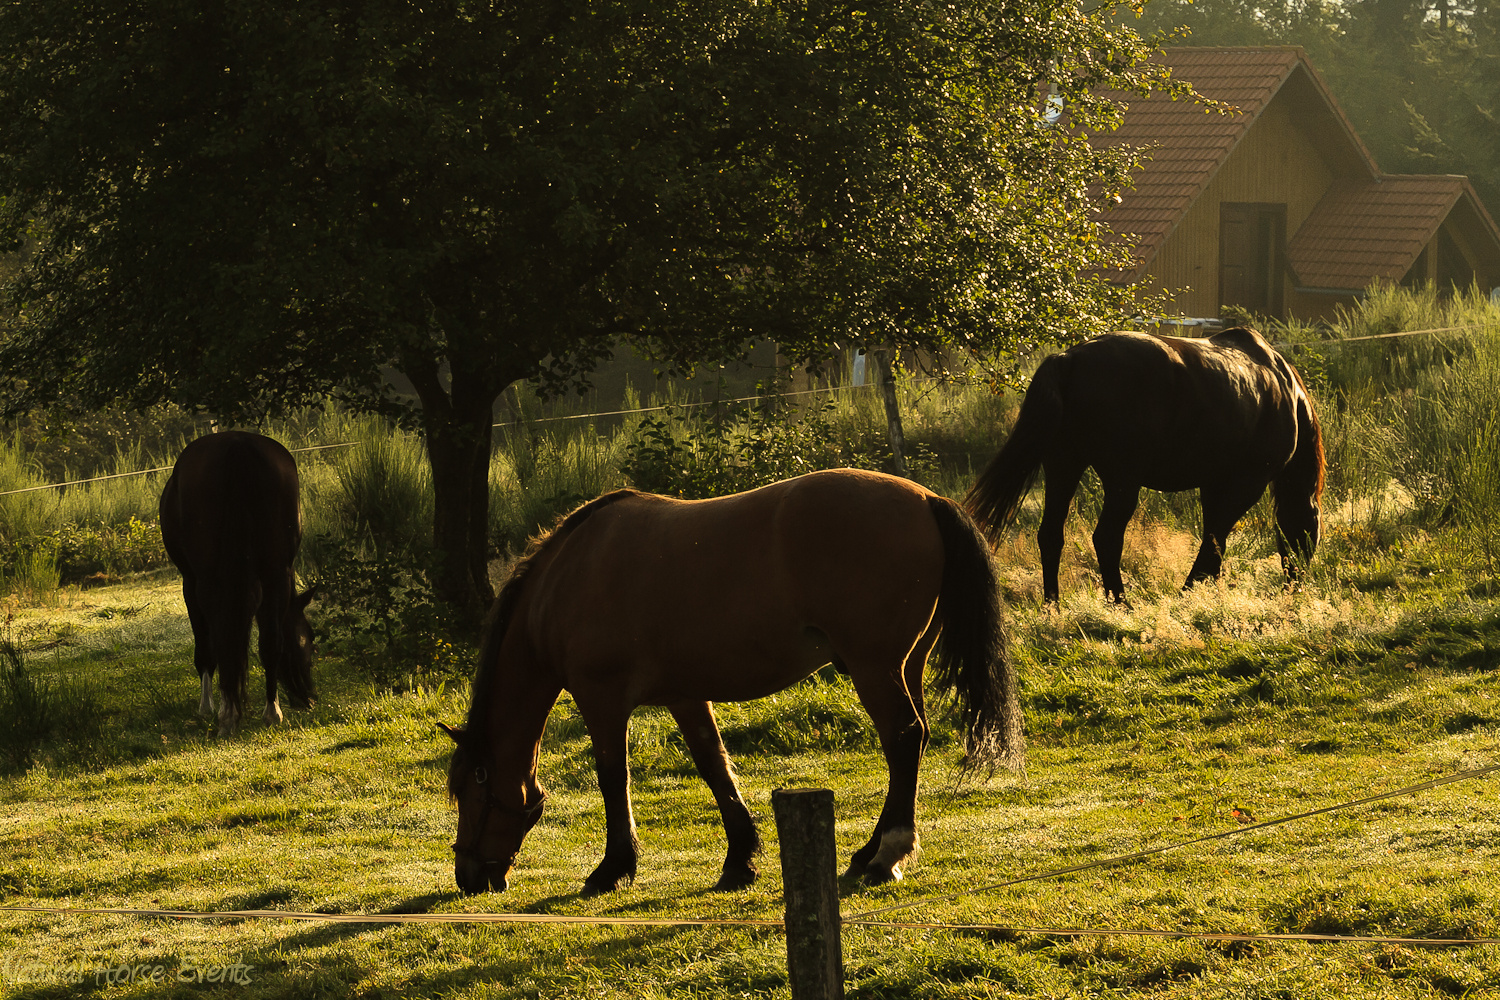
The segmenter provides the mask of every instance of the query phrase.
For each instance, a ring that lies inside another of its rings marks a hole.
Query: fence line
[[[1240,934],[1222,932],[1113,928],[1013,927],[1003,925],[880,920],[875,918],[912,907],[973,896],[1006,887],[1125,864],[1184,847],[1214,841],[1315,816],[1369,804],[1500,771],[1499,763],[1456,773],[1397,789],[1155,848],[1078,865],[1064,867],[963,891],[920,899],[841,917],[842,925],[923,930],[965,930],[1007,935],[1027,934],[1060,937],[1093,936],[1127,936],[1241,942],[1301,941],[1315,943],[1370,943],[1438,947],[1500,944],[1500,938],[1423,938],[1297,933]],[[0,913],[32,913],[62,916],[124,916],[184,920],[263,919],[379,924],[404,923],[492,923],[640,926],[737,926],[785,929],[784,921],[767,919],[589,916],[512,913],[400,913],[344,914],[270,910],[203,911],[132,908],[87,908],[3,905]]]
[[[87,484],[122,478],[140,476],[170,470],[174,466],[163,466],[148,469],[51,484],[47,484],[25,488],[0,492],[0,496],[6,496],[51,489],[58,489],[70,486]],[[298,453],[354,446],[360,442],[341,442],[341,443],[301,447],[289,450],[293,453]]]
[[[1192,845],[1210,842],[1288,823],[1298,820],[1373,803],[1500,771],[1500,763],[1468,770],[1395,790],[1230,829],[1175,843],[1102,860],[1080,864],[939,896],[923,898],[852,915],[846,922],[865,921],[878,916],[921,905],[973,896],[1013,886],[1081,872],[1125,864]]]
[[[1363,341],[1395,338],[1418,335],[1466,330],[1474,330],[1487,328],[1488,324],[1467,324],[1463,325],[1440,328],[1433,328],[1411,331],[1405,331],[1317,341],[1310,341],[1284,345],[1278,344],[1272,346],[1310,346],[1333,345]]]
[[[115,916],[195,921],[272,919],[292,921],[382,925],[414,923],[437,924],[503,924],[680,927],[747,927],[785,931],[784,920],[770,919],[613,917],[510,913],[394,913],[348,914],[269,910],[200,911],[124,908],[84,908],[0,905],[0,913],[29,913],[54,916]],[[1435,947],[1456,947],[1500,944],[1500,938],[1429,938],[1301,933],[1273,933],[1251,934],[1132,928],[1025,927],[988,924],[884,921],[851,918],[842,920],[841,925],[891,929],[965,931],[1017,936],[1028,935],[1055,937],[1101,937],[1118,936],[1189,940],[1248,942],[1369,943]]]
[[[495,429],[535,424],[654,412],[675,408],[682,409],[706,406],[734,405],[774,398],[793,397],[853,389],[873,388],[875,383],[867,382],[859,385],[835,386],[764,395],[729,399],[665,404],[656,406],[516,420],[493,423],[490,428]],[[1485,323],[1464,325],[1334,339],[1299,342],[1272,343],[1273,348],[1332,346],[1356,342],[1485,328]],[[169,470],[171,465],[155,468],[0,492],[0,497],[142,475]],[[289,449],[294,453],[355,446],[361,442],[342,442],[332,444]],[[908,380],[911,384],[946,380],[925,378]]]

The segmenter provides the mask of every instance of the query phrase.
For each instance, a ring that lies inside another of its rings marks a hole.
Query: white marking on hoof
[[[213,713],[212,684],[212,676],[208,673],[200,674],[201,692],[198,714],[204,718],[212,717]]]
[[[920,852],[919,841],[916,831],[909,827],[888,830],[882,837],[879,848],[869,867],[873,869],[890,869],[893,879],[899,880],[902,876],[898,865],[909,858],[913,858]]]
[[[219,712],[219,719],[218,736],[222,737],[235,735],[238,731],[240,720],[240,713],[234,710],[227,701],[221,704]]]
[[[264,720],[267,725],[279,725],[283,720],[283,714],[276,699],[267,703],[264,714]]]

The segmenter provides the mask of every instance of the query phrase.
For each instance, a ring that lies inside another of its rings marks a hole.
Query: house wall
[[[1150,289],[1185,289],[1172,297],[1177,313],[1190,317],[1217,317],[1219,310],[1219,207],[1222,202],[1280,203],[1287,205],[1286,232],[1288,240],[1295,233],[1333,182],[1334,173],[1300,127],[1293,122],[1294,105],[1284,90],[1263,111],[1176,228],[1164,242],[1161,251],[1147,268],[1144,281]],[[1318,315],[1329,304],[1320,297],[1297,295],[1288,277],[1285,286],[1285,307],[1291,315]]]

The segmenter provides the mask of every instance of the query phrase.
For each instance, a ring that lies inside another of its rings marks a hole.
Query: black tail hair
[[[942,629],[936,646],[934,675],[941,690],[955,693],[961,709],[970,764],[1018,768],[1023,764],[1025,746],[1024,723],[1019,701],[1017,677],[1009,659],[998,577],[990,548],[974,520],[955,502],[935,495],[928,500],[943,542],[945,560],[938,609]]]
[[[1035,373],[1021,406],[1016,423],[1004,445],[986,467],[963,499],[962,504],[992,545],[997,543],[1002,532],[1015,516],[1041,465],[1054,428],[1060,419],[1062,408],[1059,380],[1064,362],[1062,356],[1053,356],[1044,360]]]

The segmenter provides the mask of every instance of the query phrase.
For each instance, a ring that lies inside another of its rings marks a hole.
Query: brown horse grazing
[[[1014,675],[1007,661],[997,581],[988,545],[959,506],[906,480],[862,470],[821,471],[733,496],[691,502],[625,490],[599,497],[572,512],[519,563],[494,604],[481,650],[467,724],[459,729],[442,726],[456,742],[447,788],[458,806],[455,877],[464,894],[503,889],[525,835],[540,817],[545,796],[535,774],[546,717],[563,688],[571,692],[591,736],[608,832],[603,860],[583,884],[586,895],[614,890],[636,874],[638,853],[626,761],[628,718],[638,705],[667,706],[724,818],[728,849],[717,890],[739,889],[754,882],[759,839],[716,726],[710,702],[756,699],[783,689],[831,662],[850,677],[877,730],[889,770],[888,794],[871,838],[853,856],[849,871],[875,883],[900,877],[898,864],[916,849],[915,810],[919,761],[929,737],[922,686],[924,664],[935,647],[938,685],[961,703],[971,759],[1015,764],[1025,747]]]
[[[312,632],[304,613],[312,593],[296,594],[292,565],[301,541],[299,482],[295,460],[280,443],[256,434],[230,431],[205,436],[190,443],[180,455],[160,499],[160,521],[166,552],[182,574],[184,597],[195,639],[194,659],[201,685],[200,715],[212,714],[212,677],[217,667],[220,687],[219,735],[237,732],[246,695],[250,623],[254,617],[259,627],[259,650],[266,681],[265,722],[275,725],[283,719],[277,699],[277,680],[284,684],[295,706],[307,708],[314,694],[311,676]]]
[[[1104,506],[1092,537],[1105,591],[1117,602],[1125,600],[1120,564],[1124,533],[1142,487],[1163,491],[1200,490],[1204,537],[1184,587],[1220,575],[1226,539],[1237,522],[1272,484],[1283,568],[1292,582],[1313,554],[1319,538],[1324,459],[1319,421],[1299,373],[1256,332],[1237,327],[1205,339],[1183,339],[1135,333],[1107,334],[1046,359],[1035,373],[1010,437],[966,496],[963,503],[993,543],[1015,514],[1039,466],[1045,473],[1044,511],[1038,535],[1045,601],[1058,601],[1058,568],[1069,505],[1084,471],[1093,466],[1105,491]]]

